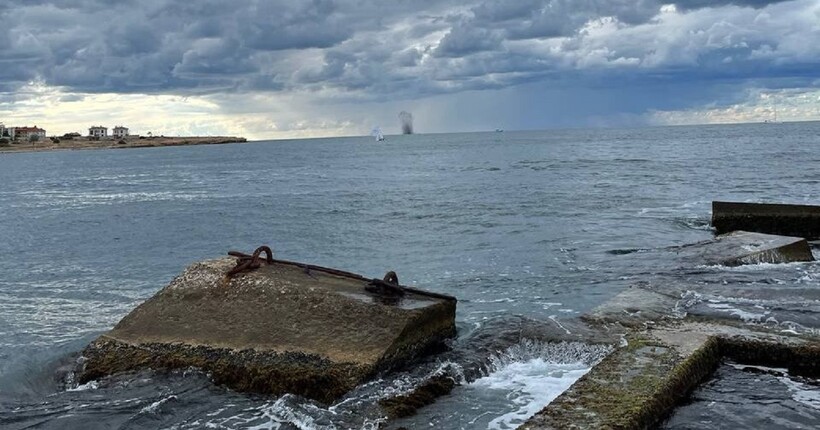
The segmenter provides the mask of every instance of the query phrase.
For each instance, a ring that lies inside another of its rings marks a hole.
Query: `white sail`
[[[380,128],[381,127],[376,127],[372,130],[371,135],[375,137],[377,141],[383,141],[384,139],[384,137]]]

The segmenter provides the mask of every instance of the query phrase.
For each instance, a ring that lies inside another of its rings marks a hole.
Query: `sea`
[[[710,216],[712,200],[820,204],[820,122],[438,134],[388,135],[381,143],[370,137],[267,141],[225,145],[0,154],[0,429],[327,429],[366,428],[514,429],[564,391],[608,352],[587,344],[546,344],[524,338],[509,339],[510,327],[574,319],[634,284],[672,278],[696,284],[727,285],[733,288],[820,287],[820,263],[684,267],[664,259],[662,249],[713,238]],[[450,346],[461,353],[432,358],[359,387],[334,405],[324,405],[292,395],[275,397],[241,394],[215,384],[200,370],[145,371],[77,385],[72,372],[82,349],[195,261],[225,255],[228,250],[248,251],[269,244],[278,258],[328,266],[379,278],[392,269],[403,284],[458,297],[458,337]],[[784,404],[770,428],[814,428],[820,418],[820,385],[782,375],[769,375],[766,394],[745,401],[737,390],[756,375],[730,363],[720,368],[714,381],[665,425],[671,428],[720,428],[721,423],[743,421],[757,404]],[[452,392],[408,418],[387,423],[376,403],[382,398],[407,392],[432,375],[450,374],[458,383]],[[714,311],[738,315],[753,324],[765,321],[760,305],[718,296]],[[794,322],[787,329],[813,330]]]

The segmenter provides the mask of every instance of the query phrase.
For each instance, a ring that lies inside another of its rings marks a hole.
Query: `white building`
[[[113,136],[119,138],[123,138],[128,136],[129,134],[129,129],[126,127],[121,126],[117,126],[113,128]]]
[[[3,123],[0,123],[0,138],[4,137],[6,133],[6,129]]]
[[[108,129],[107,127],[99,126],[93,126],[89,128],[89,137],[107,137],[108,135]]]

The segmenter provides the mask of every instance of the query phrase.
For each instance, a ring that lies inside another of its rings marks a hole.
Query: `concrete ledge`
[[[715,338],[707,335],[661,338],[650,333],[634,333],[626,337],[628,345],[618,350],[602,361],[564,393],[520,428],[525,429],[634,429],[647,428],[655,424],[706,377],[713,371],[719,360],[719,344]]]
[[[769,204],[714,201],[712,205],[712,224],[718,234],[726,233],[737,230],[741,230],[772,234],[800,237],[813,240],[820,239],[820,206],[784,204]]]
[[[816,339],[812,342],[789,343],[757,340],[742,336],[725,336],[720,338],[722,355],[740,363],[778,367],[786,367],[790,374],[814,378],[820,378],[820,339]]]
[[[614,324],[631,328],[644,328],[648,325],[653,325],[661,322],[681,319],[682,315],[675,311],[681,295],[674,291],[669,294],[653,291],[637,285],[633,285],[606,302],[581,317],[581,319],[595,325],[602,326],[606,324]]]
[[[677,252],[684,262],[691,264],[697,264],[735,266],[747,264],[805,262],[814,260],[809,244],[805,239],[798,237],[781,236],[743,231],[734,231],[734,232],[719,236],[714,239],[677,248]]]
[[[818,339],[795,336],[786,336],[720,324],[693,322],[684,322],[651,329],[631,332],[626,337],[628,344],[611,354],[553,402],[523,425],[521,429],[636,429],[651,428],[669,415],[676,405],[712,373],[723,358],[729,358],[742,363],[786,367],[794,374],[815,377],[820,373],[820,343]]]

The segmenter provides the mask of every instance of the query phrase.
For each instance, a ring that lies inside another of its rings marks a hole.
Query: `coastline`
[[[86,137],[77,138],[70,140],[60,139],[59,143],[55,143],[48,139],[37,142],[31,142],[13,143],[8,146],[0,146],[0,154],[5,153],[34,152],[66,150],[126,149],[133,148],[198,145],[241,143],[247,142],[247,138],[231,136],[200,136],[178,137],[166,137],[131,137],[123,139],[110,138],[102,140],[91,140]]]

